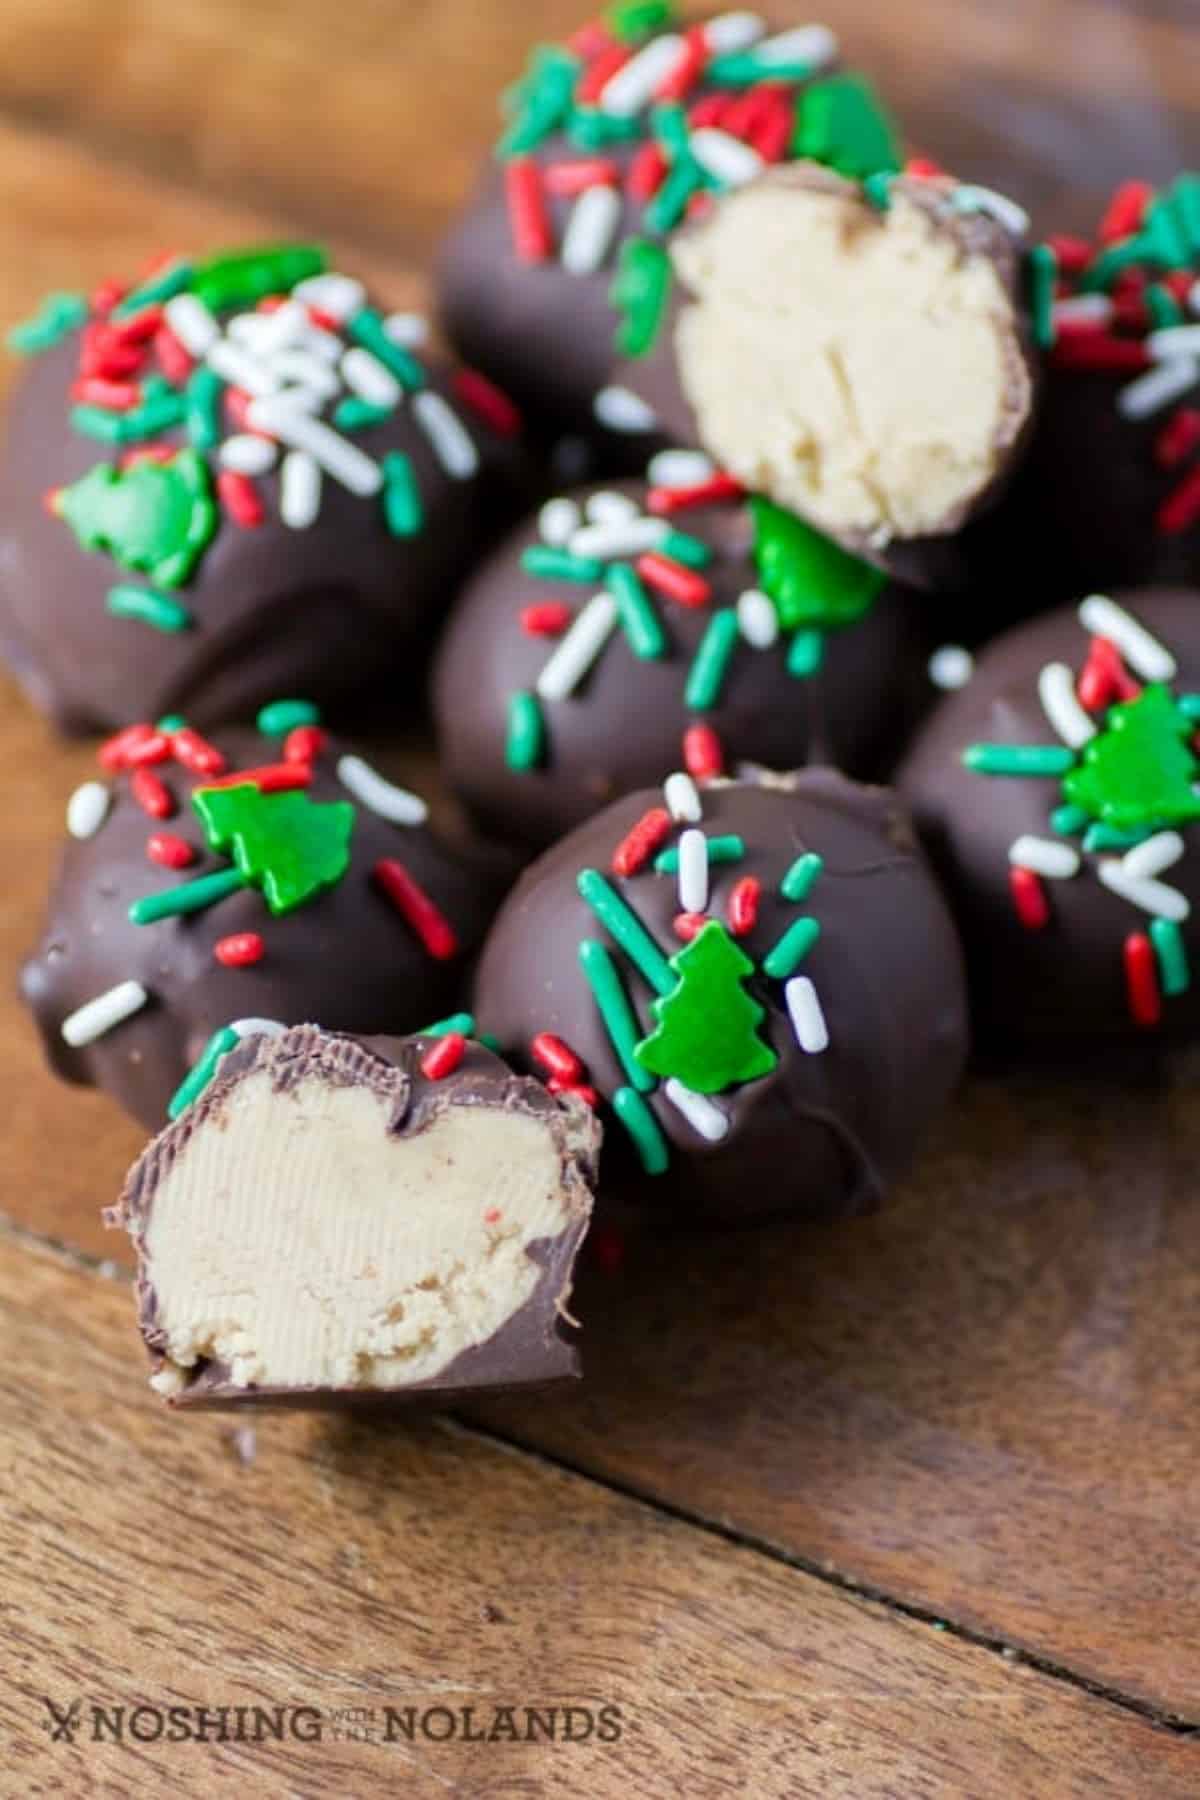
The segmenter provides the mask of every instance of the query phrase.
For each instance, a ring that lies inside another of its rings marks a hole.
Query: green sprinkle
[[[739,629],[736,609],[722,608],[714,611],[689,670],[685,690],[685,703],[691,709],[702,710],[718,704],[723,683],[738,640]]]
[[[804,916],[793,922],[763,959],[762,969],[771,979],[786,979],[791,976],[818,940],[821,928],[817,920],[809,916]]]
[[[182,730],[186,728],[186,719],[184,715],[179,713],[165,715],[156,721],[155,729],[161,733],[169,735]]]
[[[1081,293],[1100,292],[1108,289],[1118,274],[1127,268],[1143,260],[1145,248],[1141,238],[1133,237],[1110,245],[1091,263],[1081,276],[1078,286]]]
[[[468,1012],[459,1012],[448,1016],[424,1028],[417,1035],[436,1038],[456,1033],[473,1038],[476,1034],[476,1026],[474,1016]]]
[[[620,4],[610,6],[605,13],[605,22],[612,34],[623,42],[635,41],[663,30],[673,22],[675,16],[674,7],[666,0],[626,0]]]
[[[1185,694],[1177,697],[1177,704],[1181,712],[1187,717],[1194,720],[1200,719],[1200,694]]]
[[[535,50],[528,73],[505,96],[505,108],[512,116],[512,121],[497,146],[497,154],[504,158],[523,154],[535,148],[548,136],[566,123],[571,113],[574,87],[582,66],[580,60],[561,47],[544,45]]]
[[[703,569],[712,562],[713,550],[699,538],[672,528],[664,537],[658,546],[659,553],[692,569]]]
[[[672,230],[681,220],[690,199],[704,184],[700,168],[689,159],[679,158],[673,165],[666,179],[646,209],[644,217],[647,228],[655,233],[664,234]]]
[[[893,172],[880,170],[866,176],[862,184],[864,195],[870,205],[879,212],[885,212],[889,209],[891,188],[895,178]]]
[[[642,127],[638,118],[625,118],[604,113],[597,108],[574,108],[566,124],[566,133],[571,142],[581,149],[600,150],[616,144],[636,141],[642,137]]]
[[[192,265],[183,259],[169,263],[165,268],[125,296],[112,310],[111,317],[115,320],[130,318],[151,306],[161,304],[187,289],[191,285],[194,273]]]
[[[221,1058],[239,1044],[238,1034],[230,1027],[226,1026],[217,1030],[209,1040],[201,1055],[169,1101],[167,1110],[169,1118],[174,1120],[192,1104],[210,1083]]]
[[[221,438],[219,406],[224,384],[220,377],[202,364],[194,370],[185,387],[186,408],[184,420],[191,444],[198,450],[213,450]]]
[[[811,677],[818,673],[824,661],[825,649],[825,633],[814,629],[802,629],[795,632],[790,641],[786,662],[787,672],[794,677],[803,679]]]
[[[542,761],[545,739],[544,721],[539,700],[533,692],[517,691],[510,696],[505,754],[506,767],[521,772],[535,768]]]
[[[658,615],[636,571],[629,564],[613,563],[605,573],[605,585],[616,601],[621,624],[635,657],[641,660],[654,660],[662,658],[668,650],[667,639]]]
[[[824,865],[823,858],[816,852],[806,852],[799,856],[787,870],[780,884],[780,893],[787,901],[798,904],[806,900],[814,884],[823,871]]]
[[[256,728],[262,734],[270,738],[282,740],[294,729],[304,726],[315,726],[321,723],[321,711],[315,704],[307,700],[286,698],[271,702],[261,708],[256,717]]]
[[[1124,851],[1135,847],[1157,833],[1162,827],[1157,824],[1142,827],[1132,830],[1125,830],[1103,823],[1093,823],[1088,826],[1083,839],[1083,849],[1090,853],[1109,851]]]
[[[80,433],[108,443],[137,443],[158,437],[184,423],[188,412],[188,401],[185,394],[172,388],[162,378],[151,376],[143,383],[143,404],[126,412],[115,412],[89,405],[79,405],[72,408],[70,418],[71,426]]]
[[[406,538],[419,534],[424,522],[424,511],[412,463],[408,456],[398,451],[390,451],[383,456],[381,464],[384,476],[383,505],[386,524],[392,536]]]
[[[349,396],[339,402],[333,413],[333,423],[338,430],[349,433],[385,423],[392,415],[395,409],[389,405],[376,405],[357,396]]]
[[[1200,252],[1200,174],[1191,173],[1178,175],[1173,185],[1172,196],[1174,208],[1182,230],[1194,255]]]
[[[288,244],[220,254],[198,266],[191,282],[191,290],[214,312],[252,306],[271,295],[288,292],[301,282],[324,272],[329,264],[325,253],[319,246]]]
[[[35,355],[49,350],[86,322],[89,315],[88,301],[81,293],[56,292],[47,295],[34,315],[11,330],[6,337],[7,347],[16,354]]]
[[[1141,234],[1141,243],[1146,260],[1154,260],[1169,269],[1184,267],[1192,258],[1186,235],[1176,214],[1173,189],[1169,189],[1152,201],[1146,212]]]
[[[616,1056],[632,1086],[642,1093],[651,1091],[656,1084],[654,1076],[635,1060],[634,1050],[642,1035],[615,961],[605,946],[595,939],[585,939],[580,944],[579,957],[582,970],[592,992]]]
[[[1155,918],[1149,923],[1148,932],[1155,951],[1159,967],[1162,990],[1166,996],[1173,997],[1188,991],[1190,984],[1190,965],[1182,933],[1177,923],[1161,918]]]
[[[653,1114],[643,1098],[631,1087],[620,1087],[612,1096],[613,1111],[633,1142],[645,1173],[652,1176],[663,1173],[669,1165],[669,1152],[666,1140]]]
[[[1040,243],[1031,248],[1028,258],[1028,283],[1032,330],[1035,344],[1042,350],[1053,348],[1056,336],[1053,311],[1057,276],[1057,258],[1050,244]]]
[[[1183,322],[1185,316],[1182,308],[1168,289],[1156,283],[1146,287],[1143,297],[1154,329],[1164,329],[1177,326]]]
[[[745,855],[744,839],[734,833],[707,838],[707,856],[709,864],[737,862]],[[679,864],[678,847],[671,847],[657,854],[653,866],[656,872],[674,874],[678,872]]]
[[[349,319],[347,328],[350,334],[388,368],[406,391],[417,392],[426,386],[426,372],[416,357],[389,337],[382,317],[376,309],[364,306]]]
[[[193,622],[193,617],[189,610],[177,601],[152,590],[140,588],[133,584],[118,584],[107,591],[106,610],[113,616],[145,623],[165,633],[176,633],[187,629]]]
[[[685,108],[679,102],[666,102],[653,107],[650,117],[650,129],[653,136],[672,158],[690,158],[690,127]]]
[[[648,984],[660,994],[666,994],[675,987],[676,981],[666,958],[641,921],[598,870],[584,868],[577,877],[578,891],[597,919],[629,957]]]
[[[641,238],[629,238],[620,251],[617,273],[610,289],[610,303],[623,315],[615,336],[616,348],[620,354],[632,358],[644,356],[653,348],[662,325],[672,278],[670,260],[660,245]]]
[[[838,74],[811,84],[799,98],[791,154],[797,158],[810,158],[831,167],[851,179],[863,179],[881,171],[897,172],[902,167],[902,155],[896,129],[871,85],[858,75]],[[771,77],[787,79],[772,68]],[[710,67],[709,78],[715,78]]]
[[[1070,804],[1065,804],[1055,809],[1051,815],[1051,827],[1058,835],[1069,836],[1076,835],[1087,827],[1090,816],[1084,809]]]
[[[575,581],[581,583],[595,583],[604,576],[604,563],[596,559],[572,556],[568,551],[546,545],[531,545],[523,551],[520,559],[522,571],[538,578]]]
[[[962,759],[966,767],[977,773],[1000,776],[1055,776],[1065,774],[1075,763],[1075,752],[1064,746],[1024,746],[982,743],[970,746],[963,754]]]
[[[94,406],[81,404],[72,407],[69,414],[69,421],[73,430],[104,443],[115,445],[124,441],[124,420],[127,415],[108,411]]]
[[[502,1047],[499,1039],[495,1034],[484,1032],[478,1034],[477,1041],[485,1048],[498,1055],[503,1055]]]
[[[158,894],[145,895],[130,905],[128,916],[131,922],[138,925],[152,924],[164,918],[189,914],[203,909],[249,884],[237,869],[217,871]]]
[[[811,64],[800,61],[776,62],[758,57],[751,52],[731,52],[713,59],[705,68],[705,80],[717,85],[738,87],[752,85],[762,80],[785,82],[806,81],[813,72]]]

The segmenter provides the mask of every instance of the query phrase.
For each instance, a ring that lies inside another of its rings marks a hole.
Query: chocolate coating
[[[619,627],[575,692],[563,700],[541,701],[548,749],[541,767],[514,771],[504,761],[510,697],[517,690],[532,690],[558,639],[528,635],[519,623],[522,607],[549,600],[567,602],[575,613],[594,590],[576,582],[533,577],[521,568],[521,552],[539,542],[536,520],[518,529],[468,582],[434,661],[433,704],[444,773],[483,829],[542,848],[622,793],[659,780],[682,763],[682,734],[697,721],[713,726],[722,742],[730,771],[740,760],[791,768],[806,761],[829,762],[868,779],[885,776],[914,714],[928,642],[918,601],[892,583],[858,622],[828,633],[823,665],[817,675],[800,679],[787,673],[787,638],[762,651],[739,641],[716,705],[696,712],[684,698],[689,669],[716,608],[734,606],[741,592],[758,586],[749,507],[734,501],[687,509],[672,522],[715,552],[703,574],[713,587],[710,601],[696,608],[650,593],[670,645],[665,658],[637,659]],[[646,507],[646,483],[621,482],[607,486]],[[572,495],[582,509],[595,487]]]
[[[1070,878],[1043,881],[1051,915],[1045,928],[1029,930],[1019,921],[1010,891],[1009,847],[1023,834],[1078,845],[1078,837],[1057,837],[1050,816],[1063,802],[1061,779],[988,776],[964,767],[963,752],[974,743],[1043,745],[1060,743],[1039,701],[1038,676],[1047,663],[1066,663],[1077,675],[1087,658],[1090,639],[1073,608],[1065,608],[1004,635],[980,656],[971,682],[944,700],[923,728],[896,777],[959,922],[967,952],[975,1026],[980,1043],[1000,1050],[1030,1044],[1066,1054],[1148,1035],[1131,1018],[1123,965],[1123,946],[1129,934],[1146,932],[1150,915],[1099,882],[1097,865],[1120,852],[1082,853],[1082,869]],[[1113,597],[1173,654],[1178,665],[1175,694],[1200,689],[1200,596],[1188,590],[1157,589]],[[1200,900],[1200,833],[1195,824],[1180,826],[1187,852],[1160,879],[1187,897],[1194,911]],[[1200,989],[1196,986],[1163,1002],[1160,1034],[1188,1038],[1200,1028]],[[1182,927],[1193,959],[1196,954],[1195,925]]]
[[[21,987],[55,1072],[68,1081],[101,1087],[151,1131],[161,1127],[172,1095],[215,1031],[237,1019],[263,1017],[289,1024],[324,1018],[331,1029],[375,1033],[421,1027],[449,1012],[459,999],[466,964],[479,943],[506,884],[493,863],[444,843],[427,825],[398,826],[357,804],[347,873],[338,883],[282,916],[272,916],[257,886],[236,891],[200,912],[137,926],[128,917],[131,903],[231,865],[226,857],[211,853],[187,800],[202,779],[173,764],[157,769],[178,802],[177,816],[162,823],[148,817],[131,796],[129,776],[115,776],[109,815],[91,838],[67,840],[52,889],[43,934],[22,970]],[[445,961],[434,958],[370,879],[375,862],[384,857],[399,859],[449,921],[458,941],[458,953]],[[138,980],[151,996],[145,1008],[83,1047],[73,1048],[62,1039],[62,1022],[87,1001],[128,979]],[[213,735],[233,770],[272,762],[278,753],[265,739],[242,728]],[[182,836],[198,851],[193,864],[178,873],[149,861],[146,841],[156,830]],[[317,761],[308,795],[318,803],[352,799],[334,772],[345,746],[331,743]],[[254,931],[267,942],[261,962],[228,968],[214,958],[214,944],[232,934]]]
[[[746,988],[766,1011],[759,1031],[779,1059],[773,1072],[714,1096],[730,1125],[722,1142],[706,1142],[657,1087],[647,1100],[670,1147],[670,1166],[663,1176],[641,1177],[622,1125],[607,1117],[601,1195],[628,1184],[646,1203],[681,1207],[687,1216],[741,1223],[788,1215],[838,1216],[873,1209],[906,1164],[959,1077],[968,1041],[965,996],[958,939],[905,818],[889,792],[856,786],[829,770],[811,770],[789,778],[715,785],[703,794],[703,828],[708,835],[740,834],[746,854],[734,863],[712,863],[708,917],[724,921],[732,886],[747,875],[762,882],[757,924],[739,943],[756,964],[803,912],[818,918],[821,934],[800,968],[813,981],[828,1027],[829,1046],[817,1055],[800,1050],[785,1008],[783,982],[755,972]],[[663,797],[649,790],[623,798],[556,845],[526,871],[499,914],[481,957],[475,987],[477,1018],[518,1061],[538,1032],[557,1033],[586,1065],[588,1079],[607,1101],[626,1081],[581,968],[578,949],[583,939],[610,941],[576,888],[579,872],[590,867],[608,873],[614,850],[635,822]],[[680,908],[675,877],[645,869],[627,879],[608,876],[668,957],[683,948],[671,925]],[[824,870],[803,905],[783,900],[779,883],[797,856],[811,849],[824,858]],[[620,959],[640,1027],[652,1028],[648,986]]]

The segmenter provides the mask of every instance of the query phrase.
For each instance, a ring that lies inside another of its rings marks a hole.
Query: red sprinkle
[[[113,329],[107,325],[94,322],[84,328],[80,349],[79,372],[81,376],[94,376],[112,379],[120,379],[135,373],[144,363],[143,351],[134,346],[124,344],[116,339]]]
[[[543,179],[546,190],[557,197],[573,198],[594,185],[617,185],[620,180],[620,170],[616,162],[610,158],[596,157],[552,164],[543,168]]]
[[[147,839],[146,850],[149,860],[159,866],[179,871],[191,865],[197,853],[194,847],[178,835],[166,833],[154,833]]]
[[[1051,352],[1051,360],[1055,367],[1135,373],[1149,367],[1151,359],[1143,344],[1135,340],[1118,338],[1102,330],[1065,335],[1059,338]]]
[[[1183,406],[1178,406],[1158,435],[1154,447],[1155,458],[1161,467],[1169,469],[1178,465],[1200,444],[1200,409]]]
[[[89,306],[92,313],[106,316],[124,297],[128,289],[125,284],[115,279],[109,279],[99,284],[90,295]]]
[[[573,617],[571,609],[567,604],[559,602],[531,603],[522,608],[519,615],[522,630],[529,636],[557,636],[565,630]]]
[[[661,593],[687,607],[695,608],[705,605],[711,596],[711,584],[695,571],[657,552],[646,552],[636,558],[636,570],[648,584]]]
[[[227,761],[223,753],[192,729],[184,727],[171,733],[170,742],[173,755],[186,769],[203,776],[223,774],[227,767]]]
[[[749,135],[749,142],[766,163],[776,163],[783,160],[789,148],[795,129],[793,113],[785,106],[779,105],[764,115],[753,127]]]
[[[672,927],[676,935],[687,943],[694,939],[709,921],[708,916],[704,914],[688,912],[681,912],[673,918]]]
[[[456,953],[458,945],[454,930],[440,911],[399,860],[384,857],[374,865],[373,876],[392,904],[414,931],[430,955],[439,960],[446,960]]]
[[[99,376],[85,376],[73,382],[70,392],[71,399],[78,404],[95,406],[111,412],[128,412],[138,405],[141,399],[141,388],[135,383],[107,379]]]
[[[521,433],[523,425],[522,413],[506,393],[478,371],[470,368],[461,368],[453,376],[452,387],[457,398],[498,435],[504,437],[516,437]]]
[[[163,307],[153,303],[127,319],[109,323],[106,328],[117,342],[124,345],[149,343],[158,330],[163,320]]]
[[[1154,948],[1149,936],[1136,931],[1126,937],[1123,950],[1127,994],[1130,1014],[1136,1024],[1145,1027],[1154,1027],[1160,1022],[1162,1009]]]
[[[140,463],[166,463],[172,461],[178,453],[177,447],[170,445],[141,445],[130,448],[118,457],[118,465],[123,471]]]
[[[303,787],[311,783],[312,773],[311,767],[298,763],[283,763],[257,767],[233,772],[204,783],[205,788],[223,788],[254,784],[263,794]]]
[[[1093,247],[1087,239],[1066,234],[1051,234],[1047,241],[1054,254],[1059,272],[1066,274],[1080,274],[1088,267],[1093,258]]]
[[[287,735],[283,744],[283,756],[286,763],[311,765],[323,751],[328,741],[328,734],[320,726],[309,724],[295,727]]]
[[[670,834],[672,823],[669,812],[665,808],[655,807],[645,812],[629,831],[614,851],[610,865],[613,873],[620,877],[630,877],[643,867]]]
[[[1122,330],[1139,336],[1144,334],[1150,329],[1151,317],[1148,306],[1139,293],[1114,294],[1112,317],[1114,324]]]
[[[725,758],[722,743],[714,728],[705,724],[696,724],[687,728],[683,736],[683,758],[686,771],[697,780],[709,779],[724,774]]]
[[[154,348],[165,377],[176,386],[184,385],[195,368],[195,361],[169,326],[164,324],[155,335]]]
[[[701,76],[710,55],[703,26],[694,25],[685,30],[683,46],[675,63],[655,89],[655,98],[660,101],[682,102]]]
[[[691,221],[704,216],[712,210],[714,203],[714,196],[708,191],[698,190],[692,194],[685,204],[685,217]]]
[[[603,24],[598,19],[587,23],[574,32],[567,40],[567,47],[576,55],[586,60],[596,57],[612,46],[614,40]]]
[[[730,893],[727,905],[727,915],[731,931],[736,936],[745,936],[754,929],[757,923],[761,888],[761,883],[757,877],[747,876],[737,881]]]
[[[485,1224],[493,1224],[498,1223],[502,1216],[501,1209],[495,1206],[490,1206],[482,1213],[482,1219]]]
[[[505,186],[511,231],[515,250],[521,260],[530,263],[539,263],[548,259],[552,253],[554,240],[539,167],[530,157],[514,157],[505,166]]]
[[[428,1079],[436,1081],[444,1078],[455,1072],[462,1063],[467,1045],[467,1040],[464,1034],[457,1032],[450,1032],[435,1039],[422,1057],[420,1063],[421,1072]],[[498,1219],[500,1213],[495,1209],[490,1209]]]
[[[272,314],[280,310],[287,302],[288,296],[282,293],[274,293],[262,297],[257,303],[256,310],[261,313]]]
[[[1100,242],[1106,245],[1127,237],[1138,231],[1141,227],[1147,206],[1154,194],[1154,188],[1146,182],[1131,180],[1120,184],[1114,192],[1099,225],[1097,235]]]
[[[909,157],[904,166],[904,175],[917,179],[936,179],[945,175],[946,171],[935,159],[922,155]]]
[[[1095,635],[1091,640],[1088,658],[1077,681],[1077,694],[1081,704],[1089,711],[1094,712],[1106,708],[1116,700],[1124,701],[1134,698],[1140,691],[1140,686],[1128,673],[1116,645],[1110,639]]]
[[[599,1104],[599,1096],[597,1090],[589,1084],[562,1081],[556,1077],[551,1077],[546,1084],[548,1091],[554,1094],[569,1094],[579,1099],[594,1110]]]
[[[258,491],[250,477],[240,471],[225,469],[218,474],[216,484],[219,497],[226,513],[242,528],[254,528],[262,524],[265,518],[265,509]]]
[[[595,105],[608,81],[630,60],[631,52],[627,45],[610,41],[594,56],[576,84],[574,99],[577,106]]]
[[[169,741],[149,723],[138,722],[127,726],[105,741],[99,748],[98,759],[104,768],[115,771],[133,767],[136,754],[150,744],[156,745],[156,753],[150,755],[146,760],[159,761],[166,760],[170,753]]]
[[[1164,501],[1159,508],[1155,518],[1156,529],[1166,534],[1176,534],[1189,529],[1200,517],[1200,466],[1191,471]]]
[[[562,1082],[577,1083],[584,1079],[585,1069],[583,1062],[559,1036],[548,1032],[536,1034],[530,1045],[530,1052],[533,1059],[548,1075]]]
[[[176,812],[176,803],[170,791],[160,777],[147,767],[138,767],[133,772],[130,785],[132,795],[137,804],[150,816],[157,819],[168,819]]]
[[[226,409],[231,423],[237,431],[268,438],[272,435],[250,424],[248,413],[253,397],[245,390],[231,385],[225,391],[224,397]]]
[[[309,304],[307,309],[308,315],[311,323],[321,329],[338,335],[342,329],[342,322],[333,314],[320,307]]]
[[[695,507],[742,498],[744,491],[743,486],[727,473],[717,472],[702,483],[680,488],[652,487],[647,494],[647,508],[653,515],[666,516]]]
[[[664,153],[656,141],[649,141],[639,147],[630,165],[626,181],[627,192],[634,200],[644,203],[653,198],[665,180],[668,166]]]
[[[1010,887],[1015,909],[1022,925],[1028,930],[1034,931],[1042,929],[1048,924],[1050,917],[1049,904],[1043,884],[1037,874],[1028,868],[1013,865],[1009,872]]]
[[[251,966],[262,959],[266,949],[265,940],[258,932],[249,931],[229,935],[215,942],[213,952],[216,960],[224,966],[234,968]]]
[[[61,510],[61,500],[62,490],[59,486],[44,491],[41,503],[44,511],[54,517],[59,517]]]
[[[688,113],[688,124],[691,129],[710,128],[734,129],[729,120],[736,118],[740,101],[726,95],[715,94],[704,96],[690,107]]]

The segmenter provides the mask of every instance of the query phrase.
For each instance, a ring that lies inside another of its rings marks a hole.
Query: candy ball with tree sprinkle
[[[972,679],[945,699],[919,736],[898,778],[958,917],[967,947],[979,1035],[996,1046],[1043,1043],[1067,1054],[1121,1041],[1195,1037],[1200,1017],[1193,967],[1198,945],[1194,913],[1200,895],[1200,593],[1159,589],[1096,595],[1001,637],[979,657]]]
[[[103,1088],[149,1129],[157,1129],[201,1091],[223,1053],[248,1032],[308,1022],[359,1034],[427,1029],[461,1006],[465,970],[504,891],[511,864],[480,848],[451,844],[430,829],[425,802],[369,756],[328,735],[312,703],[285,697],[262,709],[254,727],[203,733],[178,714],[128,725],[101,746],[96,776],[78,788],[67,803],[68,835],[40,943],[25,964],[20,982],[54,1070],[66,1079]],[[453,1028],[470,1037],[474,1025],[461,1019]]]
[[[508,1054],[560,1091],[589,1094],[605,1118],[600,1197],[620,1193],[697,1218],[745,1222],[789,1215],[831,1217],[869,1210],[881,1201],[958,1080],[967,1049],[965,987],[957,935],[900,807],[884,789],[862,787],[826,769],[698,786],[684,772],[616,802],[560,841],[527,870],[502,908],[485,944],[475,984],[475,1016]]]
[[[512,505],[519,466],[517,410],[491,382],[430,352],[420,316],[382,311],[358,280],[332,268],[319,246],[283,245],[210,256],[158,258],[131,279],[107,281],[89,295],[57,295],[8,337],[9,347],[28,364],[13,396],[0,466],[0,648],[36,703],[66,730],[112,729],[135,713],[183,709],[199,727],[239,720],[282,690],[342,705],[413,675],[446,595]]]

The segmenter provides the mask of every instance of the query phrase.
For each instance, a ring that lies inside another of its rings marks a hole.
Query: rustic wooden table
[[[865,1226],[633,1244],[620,1271],[587,1268],[580,1293],[590,1378],[579,1392],[376,1429],[317,1419],[171,1420],[148,1393],[132,1325],[127,1258],[98,1220],[138,1139],[99,1097],[62,1090],[42,1071],[27,1023],[6,997],[0,1027],[5,1222],[0,1227],[0,1546],[2,1793],[480,1795],[1189,1796],[1200,1790],[1200,1580],[1197,1568],[1200,1269],[1199,1125],[1185,1065],[1161,1085],[975,1080],[897,1208]],[[578,20],[567,0],[473,3],[163,0],[4,0],[0,8],[0,317],[21,317],[43,292],[135,265],[150,247],[319,230],[399,303],[420,294],[419,265],[490,135],[492,96],[534,36],[561,34]],[[851,51],[877,70],[927,146],[981,179],[1008,181],[1045,222],[1084,219],[1121,174],[1167,175],[1197,142],[1195,0],[916,0],[907,9],[843,0],[836,21]],[[67,794],[90,763],[87,747],[62,747],[6,685],[0,754],[0,952],[9,971],[32,936]],[[284,1741],[218,1741],[167,1741],[164,1707],[295,1707]],[[477,1742],[471,1735],[501,1707],[573,1708],[573,1742]],[[446,1709],[409,1742],[383,1709]]]

